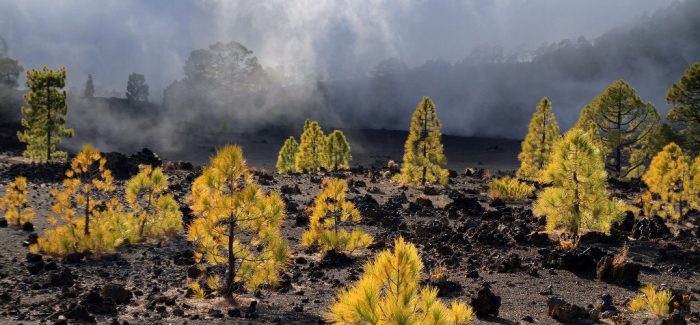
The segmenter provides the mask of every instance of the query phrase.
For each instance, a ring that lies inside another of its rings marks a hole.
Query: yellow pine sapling
[[[299,150],[299,145],[294,137],[290,136],[284,143],[278,155],[278,159],[276,165],[279,174],[283,174],[292,173],[296,171],[296,157]]]
[[[698,94],[700,94],[700,62],[695,62],[688,68],[680,79],[669,88],[666,97],[666,102],[674,105],[667,114],[668,120],[682,127],[681,134],[685,139],[685,144],[688,149],[697,153],[700,152],[700,98]]]
[[[9,184],[4,195],[0,200],[0,211],[3,211],[5,220],[10,224],[15,224],[19,226],[27,222],[32,222],[34,214],[33,209],[27,207],[28,201],[26,197],[28,193],[27,178],[19,176],[15,180]]]
[[[24,130],[17,133],[18,139],[27,145],[23,155],[35,161],[47,162],[57,158],[66,158],[66,153],[55,149],[62,138],[73,136],[73,130],[65,127],[65,118],[68,108],[66,104],[66,92],[61,89],[65,87],[66,72],[65,67],[54,71],[45,66],[42,70],[28,70],[26,85],[29,91],[24,97],[28,106],[22,108],[23,117],[21,121]]]
[[[65,224],[48,230],[39,238],[34,250],[40,250],[48,254],[63,255],[76,252],[93,251],[94,253],[111,252],[127,238],[131,236],[129,224],[125,221],[121,212],[121,206],[116,198],[108,198],[115,189],[111,172],[105,166],[106,160],[100,153],[89,145],[85,145],[82,150],[71,162],[71,167],[66,173],[67,178],[63,182],[63,190],[53,189],[51,193],[55,200],[52,209],[54,215],[62,219]],[[52,215],[49,219],[50,224],[56,225],[59,221]]]
[[[159,238],[168,237],[182,230],[182,215],[177,202],[172,194],[164,194],[168,187],[168,179],[161,167],[153,168],[149,165],[141,168],[140,172],[129,180],[126,184],[125,194],[126,199],[130,206],[138,223],[138,238],[151,237],[155,237]]]
[[[393,251],[387,250],[380,252],[374,260],[364,265],[364,272],[361,278],[351,287],[340,291],[335,302],[325,316],[327,321],[333,324],[395,324],[418,325],[441,325],[464,324],[472,320],[474,316],[473,310],[468,306],[458,302],[452,302],[450,308],[437,298],[437,289],[429,287],[420,287],[420,279],[422,274],[423,266],[421,259],[415,246],[400,238],[395,241]]]
[[[489,190],[488,193],[491,198],[494,199],[498,198],[506,200],[523,200],[531,196],[535,189],[532,185],[527,184],[509,176],[495,179],[488,183]]]
[[[284,218],[285,207],[281,197],[276,194],[266,194],[254,183],[239,146],[228,145],[219,149],[201,175],[193,182],[190,200],[192,209],[196,216],[189,228],[188,239],[194,243],[196,248],[195,258],[202,270],[209,269],[212,273],[203,281],[209,289],[218,291],[225,296],[230,298],[239,283],[249,289],[265,284],[275,284],[278,279],[278,273],[286,264],[288,257],[287,247],[279,232]],[[190,285],[196,296],[200,295],[202,288],[201,283],[197,282]],[[216,273],[221,265],[225,266],[226,272],[222,281],[220,274]]]
[[[347,181],[340,179],[325,179],[323,183],[323,190],[315,199],[309,227],[302,235],[302,245],[308,247],[319,243],[322,252],[332,251],[347,253],[351,253],[358,249],[366,248],[373,240],[371,236],[358,229],[348,231],[341,228],[343,224],[358,222],[361,218],[360,213],[346,197],[347,187]]]
[[[304,130],[302,134],[298,151],[295,161],[295,167],[298,172],[317,172],[327,165],[328,160],[326,147],[327,143],[327,139],[317,121],[306,120],[304,127]]]
[[[518,178],[536,181],[540,180],[542,172],[549,162],[554,143],[561,138],[558,125],[552,109],[551,101],[547,97],[543,97],[539,103],[530,121],[528,132],[522,143],[522,149],[518,156],[521,163],[520,167],[517,172]]]
[[[595,136],[594,141],[603,146],[601,154],[605,156],[605,166],[611,176],[622,179],[641,176],[642,172],[654,153],[650,147],[649,137],[653,135],[660,126],[660,119],[654,105],[648,102],[643,102],[634,89],[622,80],[617,80],[611,84],[589,104],[582,111],[576,126],[588,131],[591,135]]]
[[[443,146],[441,142],[441,124],[437,116],[436,108],[432,101],[429,97],[425,96],[422,99],[412,117],[408,137],[405,143],[403,160],[400,174],[396,175],[395,179],[401,183],[410,184],[420,184],[433,183],[446,184],[448,173],[446,169],[441,168],[446,162],[446,158],[443,152]]]
[[[629,309],[636,312],[645,310],[655,316],[664,316],[669,314],[672,295],[671,291],[667,290],[657,290],[653,284],[649,283],[641,289],[639,294],[629,301],[628,306]]]
[[[674,143],[670,143],[663,148],[653,159],[648,169],[642,178],[648,188],[650,193],[658,196],[662,202],[658,207],[652,200],[652,195],[646,194],[643,197],[645,207],[650,206],[655,207],[653,210],[663,216],[679,219],[687,210],[694,200],[693,194],[691,188],[693,173],[691,159],[683,151],[679,146]]]
[[[327,169],[332,170],[344,170],[349,168],[349,163],[352,159],[350,146],[343,132],[339,130],[334,130],[327,138],[327,148],[328,162]]]
[[[561,238],[576,245],[580,234],[584,231],[589,230],[609,232],[612,224],[621,220],[626,205],[621,200],[610,199],[605,186],[607,176],[599,150],[595,143],[585,131],[578,129],[573,129],[565,134],[563,140],[557,142],[551,160],[544,174],[545,179],[554,185],[542,191],[533,205],[533,214],[547,217],[546,231],[564,230],[565,235]]]
[[[690,201],[690,205],[692,208],[700,210],[700,154],[694,160],[691,168],[692,172],[691,173],[692,177],[689,184],[688,189]]]

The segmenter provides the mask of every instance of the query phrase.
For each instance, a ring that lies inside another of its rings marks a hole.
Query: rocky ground
[[[164,323],[319,324],[338,290],[358,279],[363,263],[382,249],[391,247],[394,238],[402,236],[419,247],[428,273],[444,266],[443,279],[423,281],[438,287],[443,299],[456,299],[473,305],[480,316],[474,323],[519,324],[588,323],[601,322],[609,324],[657,324],[663,321],[641,313],[630,313],[624,306],[643,284],[649,282],[674,290],[679,308],[673,324],[700,323],[695,295],[700,294],[700,242],[699,215],[692,215],[668,227],[659,219],[636,219],[631,215],[609,235],[590,233],[582,239],[580,247],[573,251],[564,251],[543,232],[544,219],[532,216],[529,201],[510,204],[486,197],[485,172],[466,174],[452,171],[448,187],[399,188],[386,178],[391,172],[384,162],[331,175],[280,175],[257,171],[255,179],[268,191],[281,192],[287,204],[287,216],[282,231],[291,249],[292,256],[279,286],[239,294],[235,305],[220,299],[195,300],[188,298],[186,284],[188,272],[193,266],[192,247],[181,234],[170,240],[123,247],[114,255],[98,257],[78,256],[62,259],[28,254],[27,244],[49,227],[46,218],[50,213],[51,201],[48,190],[59,185],[65,164],[34,166],[18,156],[16,151],[0,152],[0,195],[15,176],[26,176],[30,183],[30,204],[36,211],[34,225],[22,227],[10,225],[0,230],[0,323],[69,323],[92,322],[123,324]],[[350,184],[350,197],[364,216],[361,227],[373,235],[376,241],[369,248],[350,257],[333,255],[323,259],[299,247],[299,238],[307,222],[306,208],[310,206],[324,176],[344,177]],[[183,200],[199,170],[186,163],[164,163],[171,182],[170,189],[182,204],[186,223],[192,217]],[[109,154],[109,163],[123,189],[123,179],[134,172],[138,163],[158,163],[158,159],[146,151],[128,157],[120,154]],[[630,199],[639,194],[639,184],[612,184],[614,194]],[[619,267],[611,267],[612,257],[621,251],[626,242],[629,248],[628,259]]]

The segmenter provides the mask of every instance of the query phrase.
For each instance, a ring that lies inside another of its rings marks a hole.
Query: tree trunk
[[[229,216],[228,247],[228,268],[226,278],[226,283],[224,292],[227,298],[231,296],[233,292],[233,284],[236,270],[235,269],[235,257],[233,253],[234,233],[235,227],[235,223],[233,214]]]
[[[51,99],[50,86],[47,86],[46,90],[47,92],[47,104],[46,102],[47,116],[47,156],[46,161],[49,162],[51,161],[51,134],[52,130],[51,109]]]
[[[90,223],[89,208],[90,200],[89,193],[86,193],[86,197],[85,214],[85,220],[84,233],[86,236],[89,235],[89,221]]]

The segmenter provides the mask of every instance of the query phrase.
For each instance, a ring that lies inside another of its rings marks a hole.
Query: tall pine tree
[[[441,124],[437,116],[436,108],[432,101],[429,97],[424,96],[413,114],[408,137],[405,143],[403,160],[401,168],[401,172],[396,178],[399,182],[424,185],[427,183],[436,183],[445,184],[447,181],[448,171],[440,167],[446,164],[446,158],[443,152],[443,146],[441,142]]]
[[[327,138],[327,147],[328,163],[327,168],[330,170],[334,170],[349,169],[349,163],[352,159],[350,146],[343,132],[339,130],[334,130]]]
[[[84,97],[89,98],[93,98],[94,96],[95,89],[94,88],[93,79],[91,74],[89,74],[86,83],[84,91]]]
[[[539,181],[543,170],[548,164],[554,144],[560,137],[559,128],[555,117],[552,110],[551,102],[547,97],[543,97],[539,103],[530,121],[528,132],[522,143],[522,149],[518,156],[521,164],[517,174],[518,178]]]
[[[297,152],[298,154],[299,145],[294,137],[290,136],[284,143],[278,155],[278,159],[276,165],[279,174],[291,173],[296,171],[296,165],[295,167]]]
[[[66,153],[56,149],[62,138],[73,136],[73,130],[65,127],[65,118],[68,108],[66,101],[66,92],[61,89],[65,87],[66,72],[65,68],[54,70],[45,67],[41,70],[33,69],[27,72],[27,78],[26,85],[30,91],[24,97],[29,106],[22,108],[23,117],[21,123],[25,129],[17,133],[18,139],[28,145],[23,155],[35,161],[47,162],[55,158],[66,158]]]
[[[318,122],[310,120],[306,120],[300,142],[299,151],[296,156],[295,164],[297,172],[315,172],[320,171],[323,167],[327,166],[328,159],[326,146],[327,144],[327,140]]]
[[[603,145],[603,154],[605,158],[606,168],[614,178],[625,178],[639,176],[655,153],[649,146],[649,137],[655,133],[660,124],[660,119],[652,103],[643,102],[634,89],[622,80],[617,80],[611,84],[587,106],[582,111],[577,126],[597,136],[594,141]]]
[[[700,152],[700,62],[696,62],[691,65],[681,78],[668,89],[666,101],[674,105],[667,116],[670,121],[678,125],[682,129],[681,133],[685,138],[685,144],[689,150],[696,152]]]
[[[564,138],[555,145],[551,160],[543,176],[546,181],[553,183],[552,187],[547,188],[539,194],[537,201],[533,205],[533,214],[540,216],[546,216],[547,220],[546,230],[551,231],[560,229],[569,235],[573,242],[577,243],[580,233],[585,230],[608,232],[612,223],[621,219],[624,203],[618,199],[611,200],[604,185],[607,177],[599,149],[588,133],[580,129],[575,128],[565,134]]]

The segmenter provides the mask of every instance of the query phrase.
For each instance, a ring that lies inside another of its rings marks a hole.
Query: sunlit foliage
[[[547,97],[543,97],[539,103],[530,121],[528,132],[522,143],[522,149],[518,156],[521,163],[520,167],[517,172],[517,176],[522,179],[526,179],[536,181],[540,180],[542,172],[549,162],[554,143],[561,138],[558,125],[552,109],[551,101]]]
[[[278,155],[278,159],[276,165],[278,172],[281,174],[291,173],[296,171],[296,157],[299,150],[299,145],[294,137],[291,136],[287,139],[286,139]]]
[[[441,168],[446,162],[446,158],[443,152],[443,146],[441,142],[441,124],[437,116],[436,108],[432,101],[429,97],[424,96],[412,116],[408,137],[405,143],[403,159],[400,174],[396,175],[396,180],[402,183],[409,184],[419,184],[424,185],[428,183],[432,183],[447,184],[448,170]]]
[[[328,135],[326,144],[327,151],[327,169],[332,170],[343,170],[349,168],[349,163],[352,159],[350,146],[343,132],[339,130],[335,130],[330,134]]]
[[[26,149],[23,154],[30,159],[43,162],[66,157],[66,153],[56,149],[62,138],[73,136],[73,130],[65,127],[65,118],[68,108],[66,104],[66,92],[61,89],[65,87],[66,72],[65,67],[54,71],[45,66],[41,71],[33,69],[27,72],[27,78],[26,85],[29,91],[24,97],[28,106],[22,108],[23,117],[21,122],[24,130],[17,133],[18,139],[27,145]]]
[[[452,302],[450,308],[437,298],[437,289],[429,287],[420,287],[420,279],[423,267],[421,259],[415,246],[400,238],[395,241],[393,251],[386,250],[379,253],[374,260],[365,264],[363,276],[351,287],[340,291],[336,301],[326,315],[326,320],[333,324],[402,324],[411,325],[464,324],[473,319],[474,314],[472,308],[459,302]]]
[[[646,183],[650,193],[657,195],[661,199],[661,204],[656,205],[652,195],[647,194],[642,197],[645,207],[653,207],[646,213],[651,213],[655,212],[660,215],[677,219],[682,216],[696,199],[692,190],[693,174],[692,162],[691,158],[687,156],[679,146],[674,143],[670,143],[663,148],[653,159],[647,171],[641,179]]]
[[[278,279],[278,272],[284,267],[288,257],[287,246],[280,234],[280,228],[284,218],[285,206],[280,196],[276,194],[265,194],[253,181],[239,146],[229,145],[219,149],[201,175],[193,182],[192,193],[189,198],[193,212],[197,216],[188,229],[188,239],[194,243],[196,248],[195,257],[201,269],[211,270],[204,282],[211,284],[221,281],[215,281],[219,275],[217,266],[224,265],[226,272],[223,286],[216,286],[223,295],[230,297],[238,283],[250,289],[265,284],[275,284]]]
[[[601,155],[595,143],[585,131],[578,129],[574,129],[566,133],[563,140],[559,141],[555,146],[551,161],[546,170],[543,177],[554,185],[542,191],[533,205],[533,213],[540,216],[546,216],[547,220],[546,230],[551,231],[562,229],[576,243],[580,233],[586,230],[609,232],[612,223],[621,220],[626,205],[621,200],[610,199],[605,187],[606,175]]]
[[[33,221],[34,212],[32,208],[27,207],[28,202],[27,197],[28,192],[27,179],[20,176],[8,185],[5,193],[1,199],[0,197],[0,211],[3,211],[5,220],[10,224],[22,225],[22,224]]]
[[[168,237],[182,230],[182,215],[177,202],[172,194],[165,194],[169,184],[167,176],[163,172],[161,167],[153,168],[150,166],[143,166],[139,173],[130,179],[126,184],[125,196],[132,210],[133,216],[138,224],[138,234],[140,238],[149,237]]]
[[[309,120],[306,120],[303,133],[302,133],[298,152],[296,156],[295,167],[298,172],[316,172],[327,166],[328,162],[327,140],[318,122]]]
[[[532,185],[519,181],[518,179],[507,176],[491,180],[488,184],[489,189],[488,193],[491,198],[494,199],[498,198],[506,200],[523,200],[531,196],[535,189]]]
[[[641,311],[645,310],[656,316],[664,316],[669,314],[670,310],[669,304],[671,300],[672,294],[669,290],[657,290],[653,284],[649,283],[640,289],[640,293],[631,300],[629,302],[627,306],[632,311]]]
[[[325,179],[323,185],[323,190],[315,199],[309,227],[302,235],[302,245],[307,246],[311,246],[315,244],[319,244],[322,252],[333,250],[340,252],[344,252],[351,253],[356,250],[367,247],[373,240],[371,236],[358,229],[354,229],[350,231],[341,228],[344,224],[357,223],[361,217],[359,212],[354,206],[352,202],[348,201],[346,197],[347,187],[347,181],[340,179]]]

